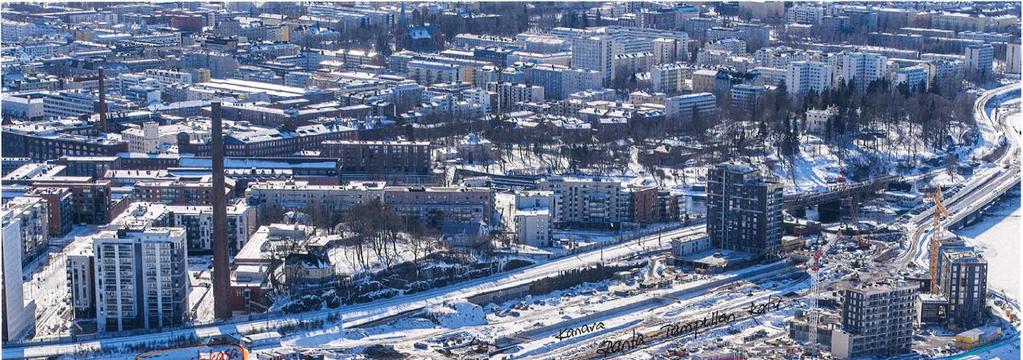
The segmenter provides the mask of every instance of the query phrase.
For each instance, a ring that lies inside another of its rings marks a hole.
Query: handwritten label
[[[574,328],[561,329],[554,337],[560,340],[564,340],[576,336],[586,334],[588,333],[605,329],[605,324],[602,322],[595,323]]]
[[[647,336],[651,339],[658,338],[668,339],[691,335],[695,337],[700,335],[705,330],[715,328],[723,324],[729,324],[738,320],[739,315],[744,315],[748,317],[755,317],[781,308],[782,299],[770,295],[766,302],[758,304],[754,302],[744,309],[728,313],[716,311],[697,319],[666,324],[656,331],[646,335],[633,330],[631,338],[616,340],[603,340],[598,345],[597,352],[605,356],[633,350],[646,344]]]
[[[644,335],[633,330],[632,335],[629,339],[615,340],[603,340],[599,345],[597,351],[604,356],[624,351],[629,351],[640,347],[646,344],[646,339]]]

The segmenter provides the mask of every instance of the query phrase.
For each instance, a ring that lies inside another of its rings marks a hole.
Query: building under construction
[[[842,327],[833,331],[831,341],[831,353],[837,359],[843,359],[868,356],[893,356],[910,352],[912,348],[912,340],[916,315],[915,298],[917,286],[905,281],[886,280],[872,283],[863,283],[843,289],[842,318]]]

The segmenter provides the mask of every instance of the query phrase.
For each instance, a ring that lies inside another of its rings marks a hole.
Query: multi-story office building
[[[915,317],[915,291],[916,287],[906,282],[889,281],[885,283],[876,283],[843,290],[842,317],[842,328],[832,331],[831,353],[838,359],[845,359],[869,356],[893,356],[907,353],[912,350],[912,341]]]
[[[752,253],[758,255],[770,256],[778,253],[781,244],[782,202],[783,186],[779,183],[767,180],[760,173],[750,166],[742,164],[725,163],[716,166],[709,171],[706,189],[707,231],[715,247]]]
[[[47,248],[49,244],[48,210],[46,200],[36,197],[19,197],[8,201],[4,204],[0,216],[5,224],[12,226],[17,225],[19,234],[17,238],[21,239],[22,261],[28,263]],[[12,221],[15,217],[19,221]],[[8,233],[5,228],[4,233]]]
[[[993,67],[994,49],[992,45],[984,43],[980,44],[976,43],[972,43],[965,46],[964,50],[966,59],[967,73],[977,76],[984,77],[990,75]]]
[[[802,96],[812,91],[820,93],[831,87],[832,79],[832,66],[821,62],[805,61],[796,61],[789,63],[786,73],[786,79],[785,83],[787,91],[790,95],[795,95]]]
[[[987,294],[987,280],[988,266],[987,262],[980,253],[968,247],[959,246],[941,247],[937,281],[940,294],[948,301],[947,322],[952,327],[966,329],[981,325],[987,318],[988,311],[986,306]]]
[[[94,114],[97,110],[98,96],[88,91],[72,90],[49,93],[43,100],[43,108],[46,116],[57,117],[75,117],[83,115]]]
[[[879,54],[863,52],[842,53],[841,60],[841,77],[844,81],[853,83],[858,91],[864,91],[872,82],[884,78],[887,58]]]
[[[696,118],[700,117],[705,120],[714,116],[716,112],[716,98],[713,94],[704,92],[704,93],[681,95],[668,98],[665,102],[665,117],[669,120],[683,123],[685,127]]]
[[[431,173],[430,143],[426,142],[388,141],[325,141],[322,146],[321,156],[339,159],[342,180],[389,180],[410,183],[420,183],[427,182]]]
[[[100,332],[119,331],[142,328],[157,329],[182,324],[188,313],[189,280],[187,276],[187,257],[185,230],[178,228],[150,228],[143,231],[120,230],[116,231],[102,231],[92,236],[95,274],[94,280],[97,327]]]

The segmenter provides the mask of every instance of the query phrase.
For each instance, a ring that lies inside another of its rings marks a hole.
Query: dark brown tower
[[[228,250],[226,198],[224,160],[224,144],[222,130],[221,103],[215,101],[211,106],[212,131],[211,136],[212,164],[212,177],[213,187],[212,191],[213,223],[213,273],[212,281],[214,301],[214,313],[217,320],[225,320],[231,318],[231,311],[229,298],[230,274]]]
[[[106,108],[105,85],[104,87],[105,76],[103,68],[98,68],[98,80],[99,102],[98,106],[99,118],[99,124],[98,124],[100,132],[108,132]]]

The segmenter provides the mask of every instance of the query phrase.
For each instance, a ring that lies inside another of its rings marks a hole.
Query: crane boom
[[[932,293],[938,292],[937,280],[939,252],[944,234],[942,223],[949,213],[942,201],[942,194],[940,186],[937,186],[935,192],[929,195],[935,204],[933,232],[929,244],[929,273],[931,277],[931,284],[930,288]]]

